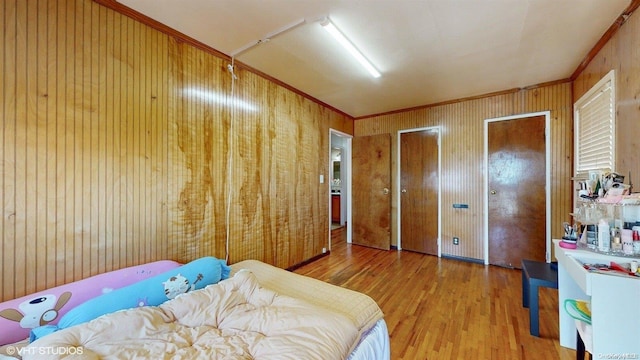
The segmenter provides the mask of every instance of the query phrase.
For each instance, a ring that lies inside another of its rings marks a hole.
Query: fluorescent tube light
[[[325,30],[331,34],[358,62],[375,78],[382,76],[364,56],[363,54],[359,52],[355,46],[350,42],[330,20],[331,19],[326,18],[321,24]]]

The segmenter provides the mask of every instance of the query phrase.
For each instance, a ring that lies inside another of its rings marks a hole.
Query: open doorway
[[[343,148],[335,145],[331,147],[331,161],[330,172],[331,204],[330,209],[332,230],[344,226],[344,211],[342,211],[342,201],[341,201],[343,192],[342,187],[342,175],[341,168]]]
[[[330,128],[329,165],[329,204],[330,244],[338,237],[349,243],[351,242],[351,232],[350,228],[351,208],[351,146],[352,136]]]

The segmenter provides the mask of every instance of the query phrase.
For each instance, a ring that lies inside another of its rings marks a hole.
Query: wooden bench
[[[523,307],[529,308],[530,330],[530,334],[534,336],[539,336],[539,309],[538,290],[540,286],[551,288],[558,289],[558,279],[557,264],[530,260],[522,260],[522,281]]]

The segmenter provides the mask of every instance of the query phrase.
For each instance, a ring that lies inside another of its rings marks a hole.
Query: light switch
[[[324,182],[324,175],[321,174],[319,177],[319,180],[322,185]]]

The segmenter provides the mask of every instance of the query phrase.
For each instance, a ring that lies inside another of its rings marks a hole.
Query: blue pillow
[[[231,268],[222,260],[211,257],[204,257],[171,270],[91,299],[72,309],[63,316],[56,325],[47,325],[31,329],[30,340],[34,341],[41,337],[59,330],[90,321],[100,316],[120,310],[149,305],[154,306],[160,305],[166,301],[186,292],[203,288],[208,285],[216,283],[229,277]]]

